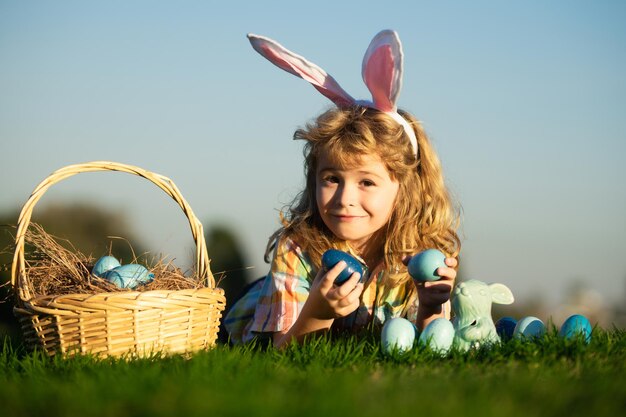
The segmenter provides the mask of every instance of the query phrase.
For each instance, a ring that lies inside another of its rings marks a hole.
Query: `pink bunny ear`
[[[412,127],[397,111],[396,103],[401,89],[403,65],[403,56],[401,44],[397,32],[390,30],[385,30],[378,33],[371,42],[366,52],[362,66],[362,75],[365,82],[372,95],[373,101],[354,100],[335,80],[321,68],[302,57],[288,50],[274,40],[254,34],[247,35],[252,47],[261,55],[281,69],[305,80],[339,107],[348,107],[356,104],[376,109],[387,114],[399,123],[407,134],[416,156],[418,152],[418,147],[416,135]]]
[[[401,89],[403,66],[403,54],[401,44],[398,36],[396,32],[391,30],[383,30],[376,35],[372,40],[365,54],[362,65],[362,76],[364,81],[372,95],[374,107],[384,112],[395,112],[397,108],[396,103]]]
[[[332,101],[338,106],[349,106],[354,104],[355,100],[346,92],[342,89],[332,76],[328,75],[324,70],[302,57],[288,50],[278,43],[269,38],[253,34],[247,34],[248,38],[255,50],[268,60],[280,68],[307,81],[321,93]]]

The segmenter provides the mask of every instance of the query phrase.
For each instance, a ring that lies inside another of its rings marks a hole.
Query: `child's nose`
[[[337,200],[340,205],[345,207],[349,206],[353,206],[356,204],[357,196],[357,188],[349,184],[344,184],[338,188]]]

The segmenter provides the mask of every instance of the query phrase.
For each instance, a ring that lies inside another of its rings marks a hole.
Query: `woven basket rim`
[[[94,161],[66,166],[55,171],[43,180],[33,191],[21,211],[18,220],[15,241],[16,248],[13,259],[11,274],[11,286],[18,296],[18,301],[29,304],[38,303],[46,299],[80,299],[95,299],[128,298],[130,294],[166,293],[175,292],[182,294],[207,289],[224,291],[216,287],[216,283],[210,268],[210,262],[203,231],[203,226],[172,180],[165,176],[151,172],[139,167],[122,163],[110,161]],[[196,246],[196,272],[201,280],[206,281],[206,287],[186,290],[115,291],[92,294],[80,293],[56,295],[37,295],[29,286],[25,275],[27,271],[24,250],[26,232],[31,220],[33,209],[39,200],[51,186],[66,179],[82,172],[114,171],[132,174],[148,180],[157,186],[178,203],[183,212],[187,217]]]

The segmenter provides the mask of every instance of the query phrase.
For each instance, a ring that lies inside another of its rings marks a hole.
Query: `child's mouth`
[[[343,222],[348,222],[355,221],[363,217],[364,216],[348,215],[334,215],[334,217]]]

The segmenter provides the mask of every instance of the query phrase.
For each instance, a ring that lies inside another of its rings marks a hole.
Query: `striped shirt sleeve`
[[[315,277],[315,273],[308,258],[304,255],[299,246],[289,239],[285,239],[277,246],[272,263],[270,272],[264,282],[259,296],[253,320],[248,329],[250,333],[273,333],[289,329],[295,322],[309,294],[310,284]]]

